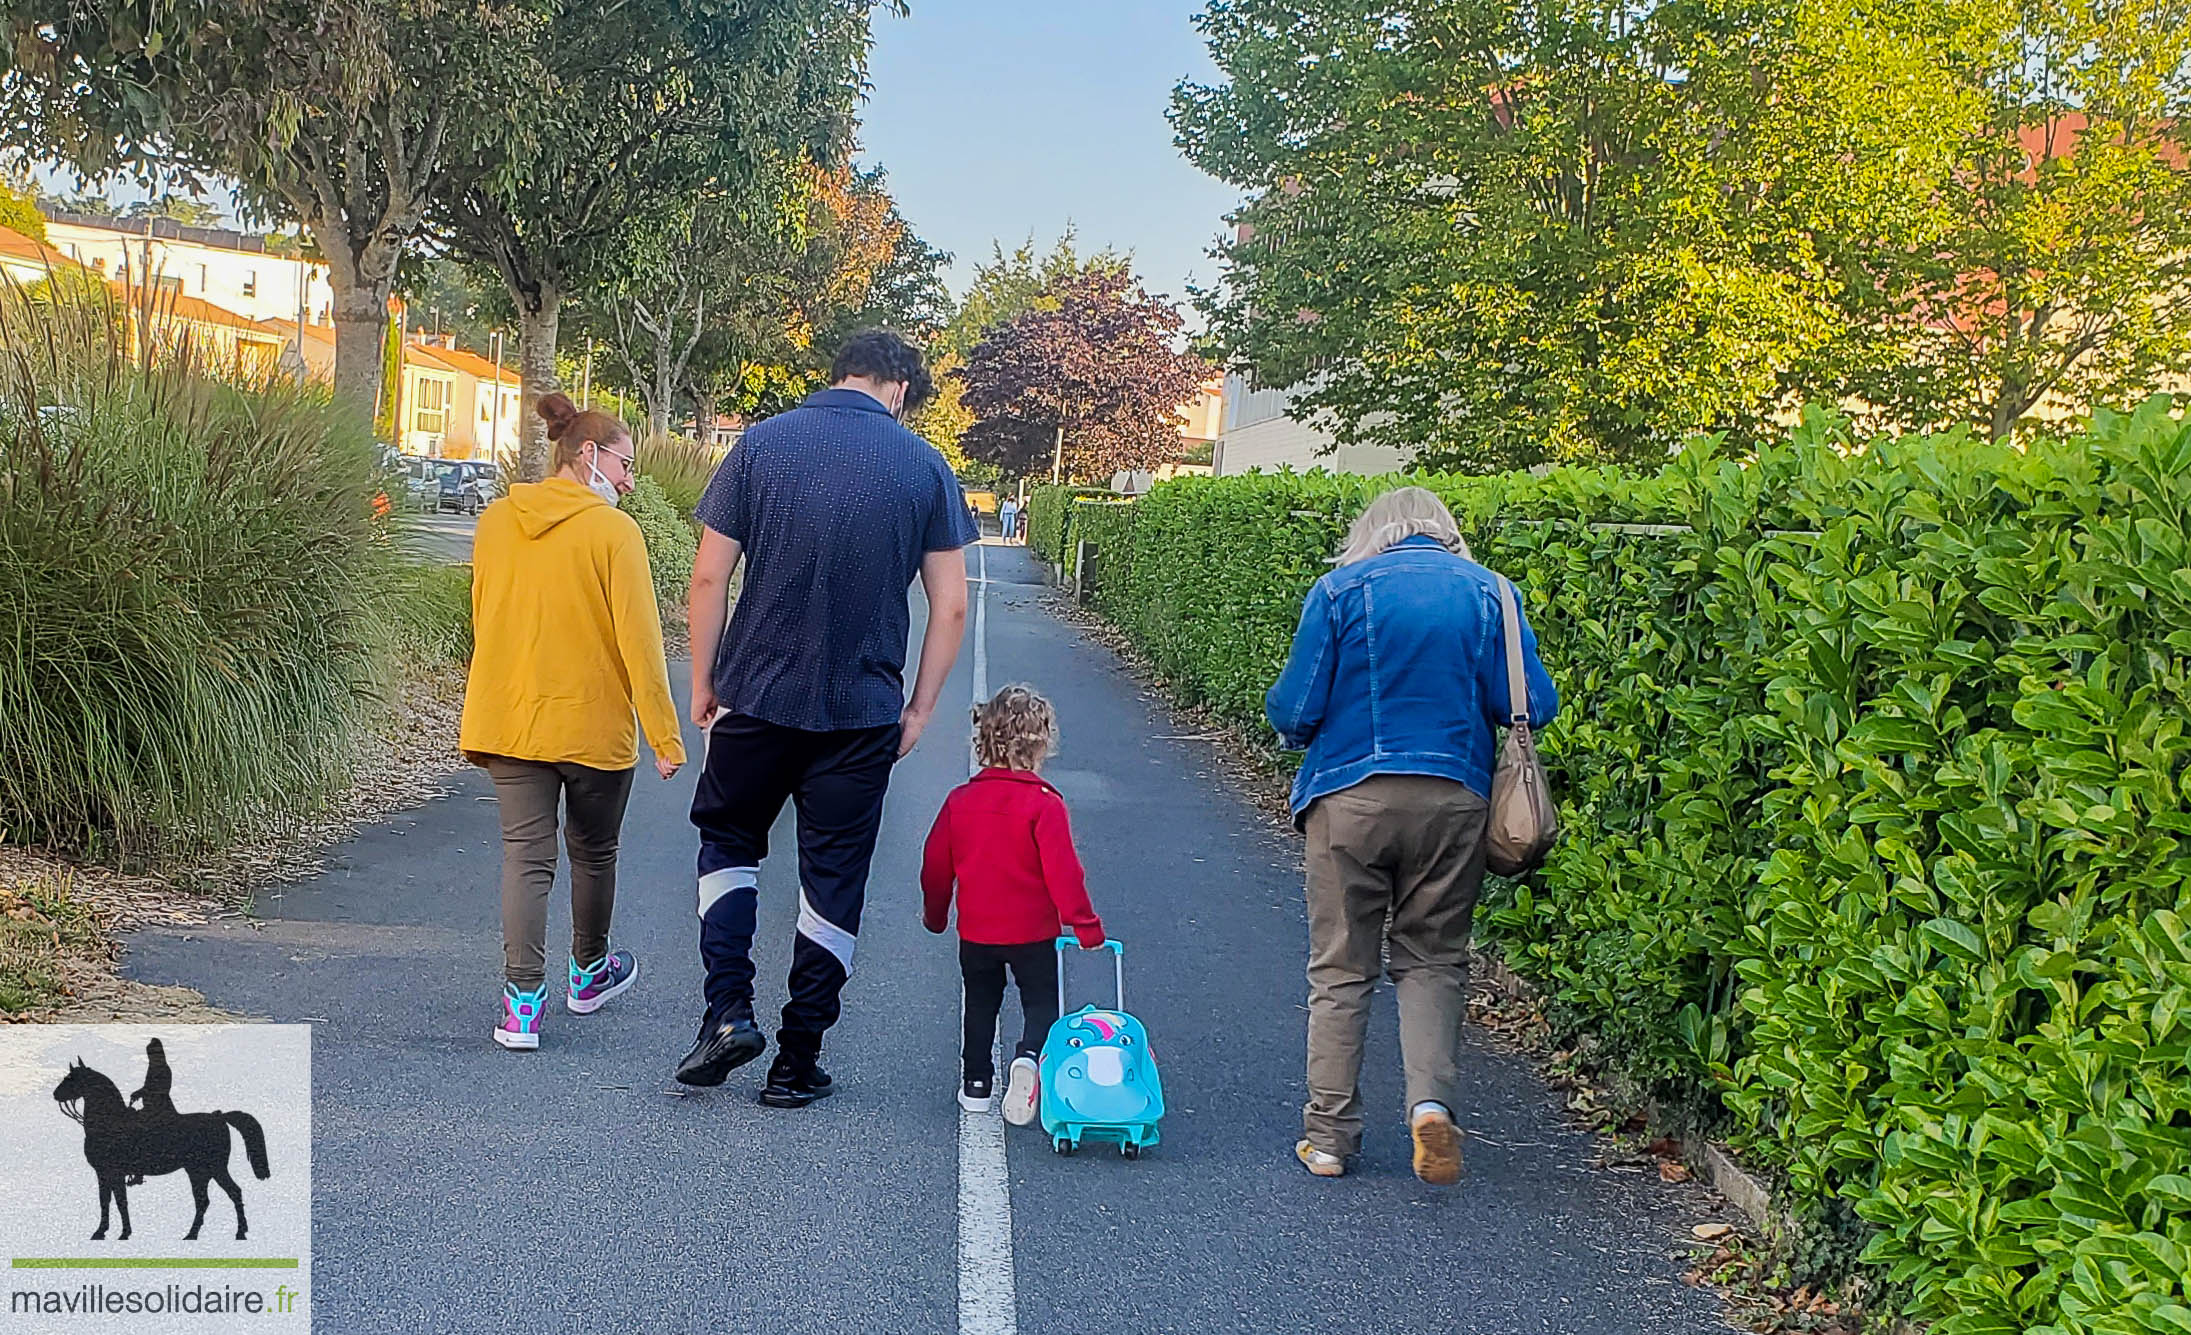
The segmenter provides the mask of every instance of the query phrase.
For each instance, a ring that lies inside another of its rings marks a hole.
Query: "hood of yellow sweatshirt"
[[[604,500],[589,489],[569,479],[552,477],[540,483],[516,483],[511,486],[507,497],[521,530],[527,538],[536,539],[571,517],[588,509],[607,505]]]

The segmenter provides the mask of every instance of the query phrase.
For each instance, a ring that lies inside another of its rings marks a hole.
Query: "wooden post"
[[[1083,582],[1085,562],[1088,543],[1084,540],[1077,540],[1075,546],[1073,573],[1073,594],[1076,602],[1083,601]]]

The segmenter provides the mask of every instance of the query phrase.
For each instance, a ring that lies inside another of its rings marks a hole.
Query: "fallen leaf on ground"
[[[1683,1182],[1689,1179],[1690,1173],[1686,1166],[1675,1162],[1663,1161],[1659,1164],[1659,1175],[1664,1182]]]
[[[1692,1229],[1692,1235],[1701,1240],[1710,1241],[1726,1237],[1733,1232],[1732,1227],[1725,1223],[1716,1221],[1697,1224]]]

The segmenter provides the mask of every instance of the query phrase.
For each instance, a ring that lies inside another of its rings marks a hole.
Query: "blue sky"
[[[1187,0],[911,0],[910,19],[876,14],[871,97],[862,114],[865,163],[885,166],[902,212],[921,237],[956,256],[948,280],[959,295],[996,240],[1008,250],[1031,234],[1046,247],[1070,220],[1085,251],[1107,245],[1134,253],[1137,269],[1150,289],[1183,300],[1188,277],[1207,287],[1218,277],[1217,264],[1206,255],[1237,195],[1188,163],[1174,146],[1165,115],[1172,87],[1182,77],[1211,81],[1216,73],[1190,20],[1200,6]]]

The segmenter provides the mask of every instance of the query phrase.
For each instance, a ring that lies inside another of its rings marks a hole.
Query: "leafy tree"
[[[1217,343],[1263,385],[1296,390],[1300,412],[1327,415],[1341,440],[1400,442],[1432,462],[1479,470],[1557,460],[1658,459],[1690,432],[1715,428],[1753,435],[1796,389],[1790,370],[1814,365],[1831,345],[1881,360],[1872,333],[1852,329],[1842,237],[1861,235],[1914,249],[1939,230],[1936,213],[1967,107],[1928,55],[1958,32],[1957,0],[1920,0],[1910,6],[1622,3],[1591,0],[1508,7],[1465,0],[1214,0],[1199,20],[1227,83],[1179,88],[1172,112],[1181,147],[1205,170],[1248,191],[1223,288],[1197,295]]]
[[[1069,224],[1049,252],[1039,255],[1031,236],[1008,254],[999,243],[992,243],[992,259],[978,264],[966,295],[941,333],[937,353],[963,358],[994,328],[1049,300],[1053,288],[1076,276],[1096,272],[1126,273],[1130,259],[1107,248],[1085,257],[1079,255],[1076,230]]]
[[[959,446],[962,436],[974,425],[975,415],[962,401],[964,383],[959,376],[969,353],[991,329],[1047,301],[1046,290],[1080,273],[1127,270],[1128,258],[1106,249],[1084,258],[1078,252],[1076,231],[1069,224],[1049,253],[1038,254],[1032,236],[1009,253],[993,242],[991,260],[978,263],[967,293],[928,346],[938,394],[909,419],[909,425],[941,450],[963,475],[973,463]]]
[[[812,345],[826,358],[851,334],[868,328],[889,328],[927,346],[953,318],[954,308],[940,272],[952,257],[921,239],[903,216],[887,187],[887,174],[880,167],[864,171],[846,165],[828,177],[818,195],[830,213],[819,235],[828,274],[811,305]]]
[[[1080,478],[1107,478],[1120,469],[1149,469],[1176,456],[1180,448],[1178,407],[1191,399],[1212,368],[1198,356],[1173,350],[1184,321],[1173,304],[1150,296],[1123,270],[1100,269],[1076,274],[1045,290],[1031,308],[996,326],[971,351],[959,375],[964,404],[977,418],[960,443],[969,458],[1018,475],[1049,469]]]
[[[34,195],[17,191],[0,183],[0,226],[41,242],[45,241],[47,234],[45,216],[40,212]]]
[[[2191,25],[2172,7],[2073,0],[2042,6],[1973,0],[1960,8],[1959,40],[1932,55],[1940,78],[1959,95],[1953,188],[1939,191],[1937,222],[1900,243],[1861,229],[1843,237],[1838,262],[1864,279],[1849,286],[1851,317],[1878,356],[1846,356],[1809,377],[1815,390],[1873,405],[1871,425],[1972,426],[1998,440],[2036,415],[2055,418],[2141,399],[2166,378],[2191,373],[2191,149],[2180,119],[2191,93]]]
[[[710,420],[721,405],[752,416],[785,408],[821,383],[838,344],[853,331],[878,324],[927,338],[947,314],[948,297],[936,272],[945,257],[921,240],[900,215],[880,170],[860,171],[845,163],[826,170],[810,163],[791,168],[780,189],[748,202],[716,201],[697,227],[681,232],[623,293],[613,312],[620,327],[613,341],[657,421],[667,423],[672,394],[688,395],[696,420]],[[671,322],[683,330],[681,338],[669,336]]]
[[[170,192],[151,199],[137,201],[125,207],[121,216],[132,220],[161,219],[187,226],[214,228],[222,227],[227,220],[217,207],[203,200]]]
[[[413,330],[430,330],[454,335],[457,345],[485,356],[495,330],[515,328],[515,310],[503,285],[449,257],[413,253],[406,258],[399,275],[398,290],[408,307],[409,324]]]
[[[143,6],[119,0],[10,0],[3,7],[10,63],[0,84],[0,114],[15,145],[65,161],[92,179],[120,168],[152,181],[220,174],[238,182],[247,207],[262,215],[300,219],[319,245],[334,293],[337,393],[367,407],[375,403],[388,305],[403,247],[416,235],[448,162],[516,133],[529,118],[510,114],[521,92],[539,86],[528,59],[534,0],[475,0],[460,7],[424,0],[255,0],[242,4],[191,0]]]
[[[787,160],[830,158],[849,140],[854,102],[864,72],[870,0],[785,0],[758,7],[747,0],[647,1],[621,6],[607,23],[599,6],[577,0],[543,0],[553,13],[538,33],[535,56],[551,94],[529,100],[523,138],[483,143],[457,170],[458,188],[445,194],[434,218],[451,249],[502,280],[518,310],[524,390],[522,472],[538,477],[548,462],[545,428],[532,406],[557,385],[556,352],[562,304],[571,293],[641,278],[644,264],[661,261],[664,238],[711,226],[725,199],[764,213]],[[648,320],[659,321],[686,299],[703,302],[692,256],[666,260],[678,273],[648,307]],[[661,428],[682,366],[665,381],[651,374],[650,418]],[[674,362],[690,356],[690,344],[667,327],[655,342]]]

